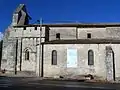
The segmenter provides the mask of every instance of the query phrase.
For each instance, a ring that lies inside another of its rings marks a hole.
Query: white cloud
[[[3,34],[4,33],[0,32],[0,40],[2,40],[3,36]]]

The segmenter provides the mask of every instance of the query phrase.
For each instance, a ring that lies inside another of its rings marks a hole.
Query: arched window
[[[29,53],[28,48],[25,52],[25,60],[29,60]]]
[[[52,65],[57,65],[57,52],[58,51],[54,50],[52,52]]]
[[[94,52],[91,50],[89,50],[88,53],[88,65],[94,65]]]

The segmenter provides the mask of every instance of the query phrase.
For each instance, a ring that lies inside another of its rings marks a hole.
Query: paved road
[[[120,86],[120,84],[99,84],[91,83],[79,82],[65,81],[61,81],[45,80],[41,80],[38,78],[23,78],[17,77],[11,78],[13,77],[9,78],[11,77],[0,77],[0,90],[116,90],[120,90],[119,88]]]

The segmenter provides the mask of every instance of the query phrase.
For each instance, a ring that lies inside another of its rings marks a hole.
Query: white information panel
[[[77,49],[67,49],[67,67],[73,67],[73,68],[77,67]]]

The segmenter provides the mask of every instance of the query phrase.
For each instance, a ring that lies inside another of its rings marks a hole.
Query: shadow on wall
[[[2,50],[3,40],[1,40],[0,43],[0,71],[1,69],[1,64],[2,54]]]

